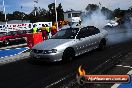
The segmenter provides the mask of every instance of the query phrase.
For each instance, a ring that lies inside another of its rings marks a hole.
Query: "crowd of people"
[[[55,21],[51,27],[46,24],[42,24],[42,28],[41,26],[38,30],[37,25],[33,25],[33,27],[31,31],[32,31],[32,33],[42,32],[43,41],[44,40],[45,40],[56,34],[58,30],[57,29],[57,25]],[[58,29],[61,29],[63,26],[68,24],[68,21],[59,21],[58,24]]]
[[[32,32],[33,33],[42,32],[43,41],[44,40],[45,40],[49,38],[57,33],[57,29],[56,24],[55,22],[52,26],[53,27],[49,27],[47,24],[43,24],[41,25],[43,26],[38,29],[36,25],[33,25]]]

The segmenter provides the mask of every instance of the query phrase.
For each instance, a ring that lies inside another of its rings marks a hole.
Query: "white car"
[[[106,26],[111,27],[119,26],[118,25],[118,23],[116,21],[113,20],[109,21],[106,25]]]

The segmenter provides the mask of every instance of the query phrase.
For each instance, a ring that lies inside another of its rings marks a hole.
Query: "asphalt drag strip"
[[[99,65],[94,69],[90,72],[87,71],[87,68],[85,68],[86,72],[88,72],[88,74],[98,74],[98,75],[103,74],[119,74],[117,75],[122,74],[120,75],[124,74],[127,74],[128,70],[129,72],[131,68],[130,66],[126,66],[126,68],[119,67],[118,64],[122,63],[122,62],[126,63],[125,61],[127,56],[129,56],[129,54],[127,53],[132,52],[132,47],[128,50],[126,50],[122,51],[122,50],[114,55],[110,57],[107,57],[107,60],[102,63]],[[75,72],[76,73],[71,73],[68,75],[55,82],[51,83],[52,84],[45,86],[47,87],[43,86],[41,87],[43,88],[112,88],[110,87],[115,84],[109,83],[111,84],[91,84],[79,85],[77,82],[76,77],[77,73]],[[131,64],[132,60],[130,61],[126,62]],[[118,70],[115,69],[119,68],[118,69]],[[113,73],[112,72],[113,70]]]

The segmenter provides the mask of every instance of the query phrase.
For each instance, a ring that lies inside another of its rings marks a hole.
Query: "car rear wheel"
[[[71,48],[67,48],[64,52],[62,57],[62,61],[65,62],[71,62],[73,59],[75,55],[74,50]]]
[[[10,43],[10,41],[8,39],[4,41],[4,45],[9,45]]]

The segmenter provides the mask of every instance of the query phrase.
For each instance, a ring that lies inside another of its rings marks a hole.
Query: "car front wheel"
[[[67,48],[64,52],[62,57],[62,61],[65,62],[71,62],[75,55],[74,50],[71,48]]]

